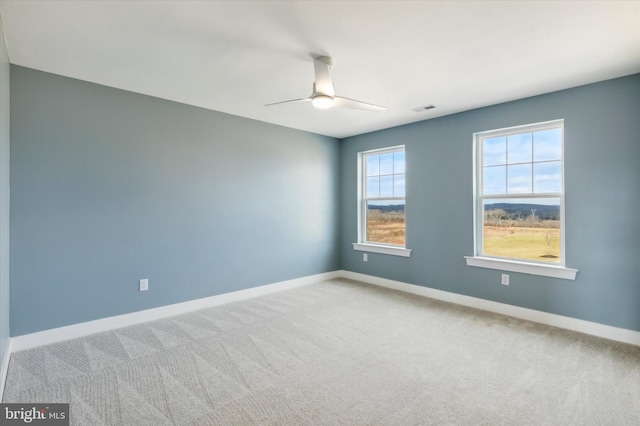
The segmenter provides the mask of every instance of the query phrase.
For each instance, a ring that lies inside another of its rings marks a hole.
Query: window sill
[[[354,250],[385,254],[389,255],[405,257],[410,257],[412,250],[400,247],[387,246],[383,245],[378,245],[366,243],[353,243]]]
[[[532,263],[482,257],[465,256],[466,264],[470,266],[514,272],[571,280],[575,280],[578,270],[559,266]]]

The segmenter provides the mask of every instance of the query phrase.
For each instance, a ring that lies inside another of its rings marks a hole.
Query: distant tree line
[[[559,206],[530,204],[494,203],[496,204],[485,205],[484,216],[484,221],[485,225],[502,226],[540,227],[549,228],[559,228],[560,210]]]
[[[491,204],[485,205],[485,213],[494,210],[501,210],[505,216],[509,214],[511,218],[524,218],[533,214],[540,220],[560,220],[560,207],[556,205],[526,204],[502,203]]]
[[[369,205],[368,208],[369,211],[377,210],[381,212],[381,213],[394,212],[400,212],[404,213],[405,207],[404,203],[401,205],[385,205],[381,206],[375,205]]]

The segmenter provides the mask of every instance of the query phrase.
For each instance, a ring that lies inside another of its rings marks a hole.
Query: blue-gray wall
[[[339,269],[339,140],[329,138],[19,67],[11,66],[11,332],[13,336],[199,298]],[[138,279],[149,278],[150,291],[138,292]]]
[[[5,353],[7,349],[10,333],[9,321],[10,317],[10,300],[9,295],[10,289],[9,276],[10,261],[9,248],[9,240],[10,187],[9,182],[10,168],[10,69],[8,55],[4,37],[4,31],[1,16],[0,19],[0,366],[3,365]]]
[[[17,335],[266,284],[340,268],[629,329],[640,331],[640,222],[637,215],[640,210],[640,74],[340,140],[333,139],[18,67],[11,67],[11,335]],[[473,254],[472,211],[472,132],[565,118],[566,254],[568,267],[580,269],[575,282],[513,273],[509,287],[499,285],[500,271],[467,267],[463,256]],[[414,254],[408,259],[371,253],[366,264],[350,245],[356,240],[356,152],[400,144],[407,145],[407,241]],[[150,291],[137,292],[137,279],[150,278]],[[7,315],[6,282],[3,277],[1,315]],[[1,172],[8,173],[5,154]]]
[[[346,139],[342,143],[342,212],[341,265],[343,269],[595,322],[640,331],[640,74],[453,115]],[[561,118],[565,120],[566,258],[568,267],[579,269],[576,281],[571,281],[512,273],[510,287],[500,285],[500,271],[465,266],[464,255],[473,255],[472,133],[476,132]],[[405,143],[407,155],[407,247],[414,250],[410,259],[371,253],[367,263],[362,261],[362,253],[354,251],[350,245],[357,239],[356,152]]]

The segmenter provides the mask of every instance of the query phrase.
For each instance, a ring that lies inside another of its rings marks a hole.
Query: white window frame
[[[411,253],[411,249],[406,249],[406,239],[405,246],[389,244],[366,242],[367,201],[371,199],[366,196],[367,192],[366,163],[366,158],[370,156],[393,153],[402,151],[406,153],[404,145],[390,147],[360,152],[358,154],[358,166],[357,170],[358,176],[358,206],[357,210],[358,218],[358,242],[353,244],[354,250],[406,257],[410,257]],[[405,214],[407,197],[406,186],[406,176],[405,179],[405,195],[402,197],[379,197],[385,200],[404,200],[405,204]],[[405,158],[405,177],[406,175],[406,156]],[[405,220],[405,233],[406,231],[406,218]]]
[[[473,138],[474,174],[474,256],[465,256],[467,265],[471,266],[566,279],[574,280],[578,270],[565,267],[565,229],[564,150],[564,119],[550,121],[481,132],[474,133]],[[490,138],[553,129],[562,129],[561,154],[561,193],[493,194],[483,194],[483,164],[482,141]],[[555,263],[492,256],[483,254],[483,244],[484,216],[483,201],[490,199],[504,199],[507,198],[512,199],[533,200],[540,198],[558,198],[560,203],[560,262]]]

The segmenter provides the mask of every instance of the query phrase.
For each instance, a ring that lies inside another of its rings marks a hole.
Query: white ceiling
[[[18,65],[311,132],[341,138],[498,103],[640,72],[640,1],[212,1],[66,1],[2,0],[0,6],[11,63]],[[308,103],[264,107],[263,104],[310,96],[314,77],[312,55],[330,55],[334,61],[333,80],[338,95],[388,107],[383,113],[351,110],[316,110]],[[417,113],[411,109],[432,103],[437,108]]]

